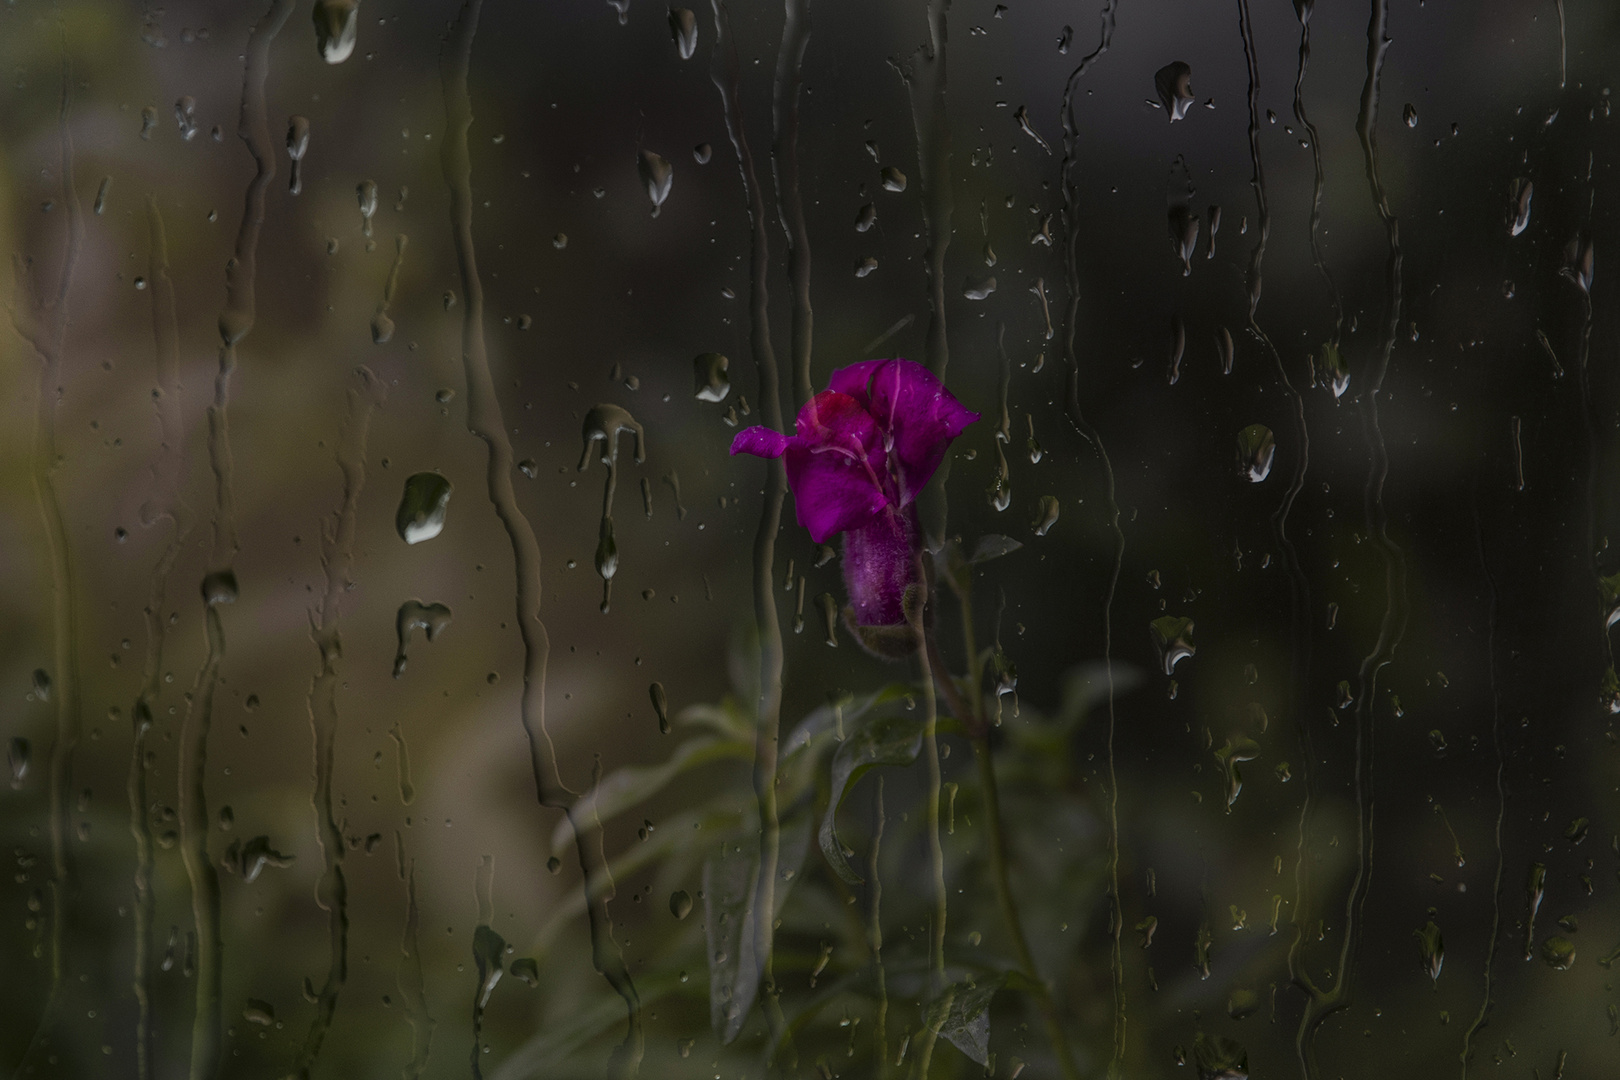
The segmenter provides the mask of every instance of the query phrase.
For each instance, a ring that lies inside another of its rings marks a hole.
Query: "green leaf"
[[[550,1075],[593,1043],[625,1023],[625,1005],[615,994],[578,995],[559,1010],[560,1016],[550,1016],[531,1038],[505,1058],[489,1076],[489,1080],[526,1080],[535,1076]],[[649,1007],[680,991],[681,981],[677,973],[672,970],[636,975],[636,987],[642,1007]]]
[[[702,702],[690,705],[680,711],[676,718],[677,725],[711,729],[714,733],[741,739],[751,739],[753,731],[753,716],[751,711],[745,709],[735,696],[728,694],[717,704]]]
[[[752,760],[753,743],[739,739],[710,736],[700,736],[681,743],[666,762],[649,766],[628,766],[617,770],[602,779],[597,786],[582,796],[582,805],[591,806],[597,820],[604,822],[654,795],[686,771],[718,760],[731,759]],[[554,850],[570,843],[571,827],[566,816],[555,828],[551,841]]]
[[[836,811],[850,788],[865,772],[877,765],[907,765],[912,763],[920,752],[925,723],[918,717],[889,715],[878,717],[863,725],[838,746],[831,765],[831,787],[827,809],[820,828],[819,839],[823,853],[835,873],[848,884],[859,884],[864,881],[848,864],[836,831]]]
[[[782,754],[793,754],[808,745],[818,736],[831,730],[841,743],[848,732],[855,729],[873,708],[903,699],[917,692],[912,684],[897,682],[886,685],[874,693],[859,695],[842,694],[811,711],[783,741]]]
[[[773,883],[771,911],[761,935],[755,903],[760,893],[760,851],[753,835],[725,840],[718,852],[705,861],[702,880],[710,978],[711,1025],[725,1044],[731,1043],[742,1029],[758,993],[758,987],[772,943],[774,923],[801,868],[809,843],[809,817],[803,817],[780,827],[777,872]]]
[[[931,1027],[935,1026],[939,1036],[946,1039],[966,1056],[981,1066],[987,1067],[989,1058],[989,1010],[994,994],[1003,987],[1004,979],[998,978],[989,982],[952,984],[930,1007],[928,1022]]]

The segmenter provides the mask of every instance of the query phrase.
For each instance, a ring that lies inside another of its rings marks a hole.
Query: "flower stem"
[[[1080,1074],[1064,1032],[1061,1015],[1047,985],[1040,977],[1024,931],[1020,915],[1012,893],[1004,833],[1000,813],[998,788],[988,735],[980,734],[972,739],[985,803],[994,884],[1001,913],[1014,946],[1022,973],[1032,988],[1050,1042],[1063,1075],[1068,1080],[1078,1080]]]
[[[952,588],[959,602],[971,697],[964,702],[938,650],[933,633],[924,628],[928,665],[935,675],[951,709],[966,728],[973,746],[985,807],[993,879],[1000,913],[1013,943],[1020,971],[1033,994],[1062,1075],[1068,1080],[1079,1080],[1081,1075],[1064,1031],[1061,1012],[1037,969],[1011,887],[1006,841],[1000,810],[999,792],[986,722],[982,712],[982,673],[974,637],[971,602],[967,590],[951,579]]]

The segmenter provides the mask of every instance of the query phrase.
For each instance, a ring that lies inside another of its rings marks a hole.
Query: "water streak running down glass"
[[[158,7],[17,0],[0,11],[8,106],[0,116],[0,232],[12,262],[0,361],[0,728],[8,769],[0,816],[11,869],[0,886],[0,1072],[15,1077],[1055,1078],[1607,1075],[1620,1037],[1615,623],[1620,623],[1620,313],[1605,260],[1620,247],[1615,117],[1620,8],[1590,0],[1479,3],[956,0],[513,3],[509,0],[189,0]]]

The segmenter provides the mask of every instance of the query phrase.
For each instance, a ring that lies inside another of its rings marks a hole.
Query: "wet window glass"
[[[1581,0],[1057,4],[1048,0],[427,2],[15,0],[0,10],[2,235],[11,260],[0,361],[0,834],[0,1067],[14,1077],[969,1078],[1604,1075],[1620,1034],[1615,622],[1620,621],[1618,308],[1602,260],[1619,246],[1613,100],[1620,8]]]

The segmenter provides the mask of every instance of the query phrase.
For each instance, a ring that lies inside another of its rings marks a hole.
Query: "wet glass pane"
[[[0,792],[0,1066],[17,1077],[1116,1077],[1604,1076],[1619,1032],[1614,622],[1620,621],[1616,308],[1602,259],[1616,244],[1614,80],[1620,11],[1605,3],[1359,3],[744,2],[678,9],[642,1],[15,3],[0,10],[2,231],[13,262],[0,368],[0,725],[10,781]]]

